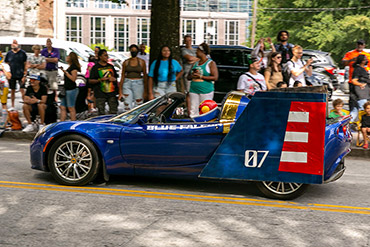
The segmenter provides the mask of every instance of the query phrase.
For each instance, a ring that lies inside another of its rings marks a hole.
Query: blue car
[[[84,121],[70,121],[51,124],[39,130],[30,148],[32,168],[50,172],[57,182],[64,185],[81,186],[93,181],[98,175],[106,180],[112,175],[155,176],[160,177],[198,179],[216,179],[250,181],[256,181],[258,187],[266,197],[281,199],[291,199],[301,195],[309,184],[321,184],[337,180],[344,172],[344,157],[350,152],[351,134],[348,127],[350,117],[331,119],[326,118],[327,105],[325,93],[287,92],[257,92],[253,97],[239,92],[230,92],[225,98],[221,106],[195,118],[186,117],[186,105],[185,95],[181,93],[172,93],[150,101],[118,116],[102,116]]]

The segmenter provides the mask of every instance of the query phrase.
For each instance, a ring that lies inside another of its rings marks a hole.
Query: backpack
[[[7,122],[10,123],[11,123],[11,129],[14,130],[22,130],[22,126],[21,122],[19,118],[19,114],[18,111],[13,109],[14,110],[9,110],[8,113]]]
[[[288,83],[288,85],[291,77],[291,71],[289,69],[288,63],[292,63],[293,64],[293,68],[295,68],[295,63],[291,60],[288,61],[288,62],[283,65],[282,71],[283,77],[283,81]],[[301,59],[300,59],[303,65],[305,65],[304,61]]]
[[[291,71],[289,69],[288,64],[290,61],[290,59],[287,63],[283,64],[282,69],[283,81],[288,83],[289,84],[290,79],[291,75]],[[294,62],[293,64],[293,68],[295,66]]]
[[[277,52],[281,53],[282,57],[282,61],[280,61],[284,64],[288,62],[293,56],[292,48],[295,46],[289,43],[288,44],[286,49],[282,44],[279,44],[275,45],[275,48]],[[287,55],[289,56],[287,59]]]

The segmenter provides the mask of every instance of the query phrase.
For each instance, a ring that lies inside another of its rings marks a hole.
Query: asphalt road
[[[69,187],[57,185],[49,173],[31,170],[29,159],[29,142],[15,141],[0,139],[1,172],[0,177],[0,246],[156,246],[370,246],[370,161],[350,158],[346,162],[347,170],[344,176],[334,183],[310,186],[304,195],[292,201],[277,201],[264,198],[257,190],[253,184],[243,184],[194,181],[182,181],[140,178],[114,177],[104,186],[91,185],[84,187]]]

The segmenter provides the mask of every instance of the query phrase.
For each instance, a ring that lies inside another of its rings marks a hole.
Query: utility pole
[[[254,48],[255,39],[256,29],[257,16],[257,12],[258,0],[254,0],[253,10],[252,25],[251,43],[251,48]]]

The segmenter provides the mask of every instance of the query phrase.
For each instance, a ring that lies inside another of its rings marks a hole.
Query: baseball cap
[[[247,57],[247,60],[249,65],[258,61],[258,58],[254,56],[251,56],[250,53]]]
[[[30,75],[29,77],[30,81],[32,79],[40,81],[40,76],[39,75],[33,74],[34,75]]]
[[[355,43],[362,45],[366,44],[365,40],[361,39],[359,40]]]

